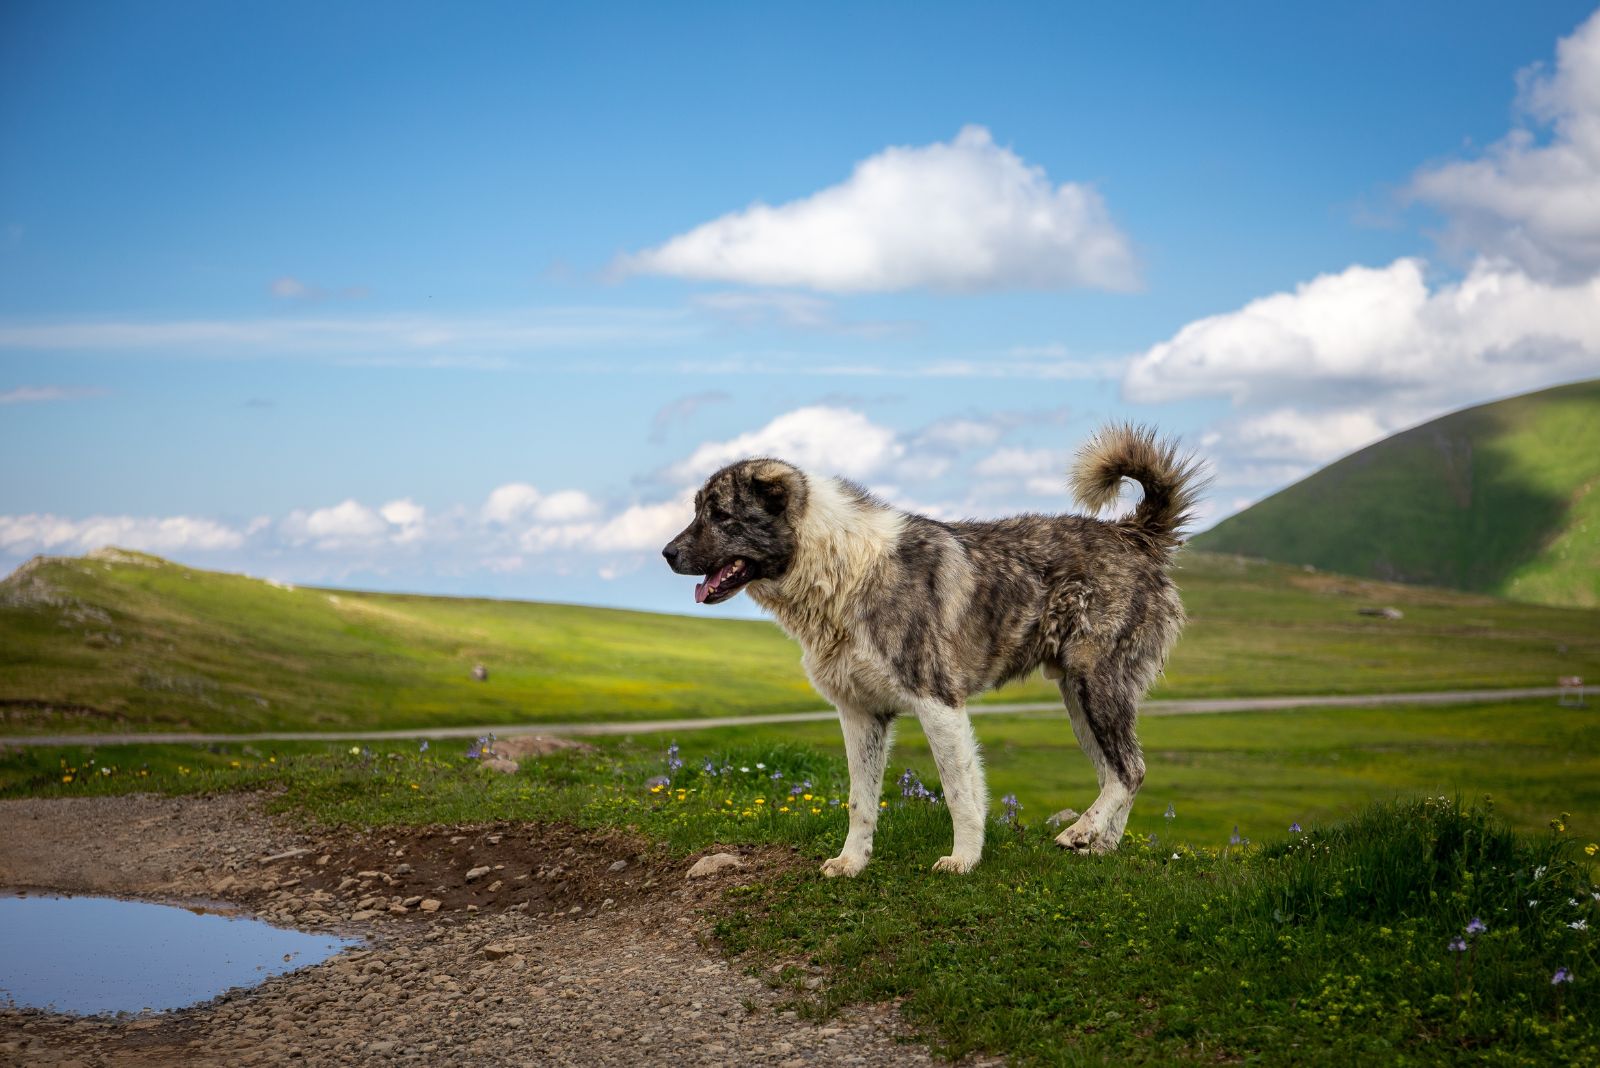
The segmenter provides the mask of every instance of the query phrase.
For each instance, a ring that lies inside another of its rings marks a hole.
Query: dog
[[[849,827],[842,851],[821,866],[826,876],[855,876],[869,863],[894,718],[915,714],[930,744],[953,823],[954,848],[932,866],[938,871],[968,873],[981,859],[988,799],[978,746],[964,705],[970,697],[1039,669],[1059,686],[1076,739],[1095,767],[1101,789],[1095,802],[1055,841],[1078,853],[1104,853],[1118,846],[1145,769],[1135,730],[1138,704],[1160,673],[1186,618],[1168,571],[1201,490],[1200,462],[1148,428],[1119,424],[1101,430],[1080,450],[1069,477],[1077,502],[1094,514],[1115,501],[1123,478],[1139,482],[1145,495],[1130,513],[1112,522],[1077,514],[1025,514],[993,521],[942,522],[893,508],[847,480],[813,476],[780,459],[756,458],[736,462],[712,474],[696,495],[694,519],[662,552],[674,572],[706,576],[695,588],[696,602],[716,605],[746,590],[803,647],[803,666],[816,689],[839,710],[850,776]]]

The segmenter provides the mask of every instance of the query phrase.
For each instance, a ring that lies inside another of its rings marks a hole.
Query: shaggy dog
[[[812,476],[781,460],[762,458],[733,463],[712,475],[696,496],[694,521],[663,550],[674,572],[707,576],[696,587],[696,602],[718,604],[745,588],[804,647],[803,664],[815,688],[839,709],[850,774],[850,827],[841,854],[822,865],[824,875],[856,875],[871,855],[892,722],[900,713],[916,714],[931,747],[954,825],[954,849],[934,865],[936,871],[968,872],[981,858],[987,803],[983,770],[965,704],[969,697],[1039,669],[1059,685],[1076,738],[1096,768],[1099,798],[1055,841],[1076,852],[1107,852],[1118,845],[1145,770],[1135,730],[1138,703],[1160,672],[1185,619],[1180,599],[1166,572],[1198,494],[1198,464],[1147,429],[1118,425],[1102,430],[1080,451],[1071,474],[1075,497],[1092,513],[1113,502],[1124,477],[1142,484],[1145,496],[1129,515],[1111,522],[1078,515],[1022,515],[994,521],[941,522],[892,508],[848,481]]]

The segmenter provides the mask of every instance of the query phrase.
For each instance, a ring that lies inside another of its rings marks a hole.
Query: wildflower
[[[841,803],[839,798],[829,799],[829,806],[837,806]],[[1600,900],[1600,894],[1596,894],[1597,900]]]
[[[773,781],[777,781],[782,779],[783,775],[781,771],[774,771],[769,778]]]
[[[742,766],[738,769],[743,773],[747,773],[751,771],[750,767],[746,766]]]
[[[415,790],[420,790],[419,784],[413,782],[409,784],[410,789]]]
[[[348,752],[352,755],[360,755],[360,746],[352,746]]]
[[[757,797],[754,803],[758,805],[764,805],[766,802],[764,798]]]
[[[789,812],[790,810],[789,805],[782,805],[777,811],[784,812]]]
[[[822,809],[818,807],[811,807],[811,814],[821,814]]]
[[[1600,852],[1600,843],[1589,843],[1584,850],[1587,855],[1592,856],[1596,855],[1597,852]]]
[[[1169,803],[1164,814],[1164,818],[1170,821],[1176,817],[1175,809],[1173,804]]]
[[[1017,820],[1017,813],[1021,806],[1020,803],[1014,794],[1008,794],[1001,798],[1002,805],[1006,809],[1004,818],[1005,822],[1015,824]]]
[[[665,776],[656,776],[647,780],[645,785],[650,788],[651,792],[659,792],[670,784],[670,779]]]
[[[430,744],[427,739],[422,739],[419,744],[419,753],[424,753],[428,751]]]
[[[1559,967],[1552,976],[1551,981],[1551,985],[1558,985],[1564,983],[1570,983],[1572,980],[1572,976],[1569,970],[1565,967]]]
[[[1453,952],[1465,952],[1469,948],[1467,943],[1462,937],[1458,937],[1450,941],[1447,948]]]
[[[1534,869],[1532,875],[1535,880],[1542,878],[1548,868],[1542,864]]]
[[[793,798],[800,796],[803,791],[803,787],[797,784],[790,789],[789,796]]]
[[[710,758],[706,758],[703,765],[702,770],[703,774],[714,777],[717,773],[714,763]]]
[[[1302,833],[1302,829],[1297,821],[1292,823],[1289,828],[1289,832],[1296,834]]]
[[[880,808],[888,808],[888,801],[880,801]]]
[[[1529,899],[1527,903],[1530,908],[1536,907],[1539,903],[1539,899]]]
[[[1238,825],[1234,825],[1232,834],[1229,840],[1229,844],[1236,846],[1241,845],[1243,840],[1241,837]]]
[[[684,763],[679,754],[679,746],[674,741],[669,747],[667,752],[668,756],[668,766],[669,772],[675,772],[683,767]]]
[[[813,794],[809,793],[805,793],[801,796],[803,800],[809,801],[813,800]]]
[[[1171,857],[1172,860],[1177,860],[1181,859],[1180,854],[1175,852]]]
[[[1583,931],[1587,929],[1587,919],[1579,919],[1568,924],[1569,928],[1578,931]]]
[[[755,766],[757,770],[765,770],[766,764],[758,762]]]
[[[74,776],[71,774],[63,774],[61,782],[66,783],[70,783],[74,781]]]
[[[109,776],[113,773],[110,767],[102,766],[100,770],[103,776]],[[233,761],[232,766],[236,768],[240,767],[240,763],[237,761]]]
[[[1467,926],[1465,930],[1467,934],[1478,934],[1486,931],[1487,927],[1478,917],[1474,917]]]
[[[813,789],[813,784],[808,778],[807,780],[803,780],[802,785],[804,789],[809,790]]]

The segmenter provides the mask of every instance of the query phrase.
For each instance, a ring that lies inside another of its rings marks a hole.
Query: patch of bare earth
[[[136,1017],[88,1019],[0,1008],[0,1063],[109,1065],[156,1064],[400,1064],[631,1065],[648,1058],[675,1064],[808,1064],[905,1065],[933,1063],[925,1047],[907,1043],[899,1017],[889,1005],[852,1010],[822,1024],[807,1023],[782,1007],[788,997],[707,946],[707,915],[728,885],[772,874],[793,861],[782,853],[745,854],[743,864],[694,881],[685,877],[691,861],[668,857],[631,838],[528,825],[489,825],[365,832],[311,830],[262,812],[261,798],[235,795],[192,798],[136,797],[0,801],[0,887],[103,893],[175,901],[222,901],[276,923],[367,936],[366,947],[186,1010]]]

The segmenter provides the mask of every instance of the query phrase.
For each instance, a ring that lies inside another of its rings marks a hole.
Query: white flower
[[[1539,903],[1538,899],[1528,899],[1528,907],[1536,907]]]
[[[1572,929],[1578,931],[1583,931],[1587,929],[1587,919],[1580,919],[1567,924]]]
[[[755,766],[758,770],[765,770],[766,764],[758,762]]]
[[[1180,854],[1174,852],[1171,859],[1176,860],[1180,860]]]
[[[1533,870],[1533,877],[1536,881],[1541,878],[1547,870],[1546,866],[1541,865]]]
[[[750,772],[751,769],[747,766],[741,766],[739,771],[746,773]]]

